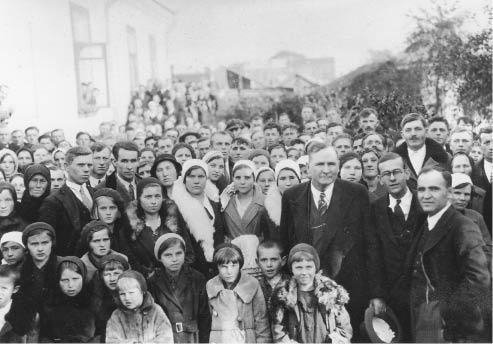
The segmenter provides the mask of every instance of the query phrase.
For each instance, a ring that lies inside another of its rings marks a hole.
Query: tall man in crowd
[[[450,135],[450,149],[453,155],[459,152],[469,154],[472,148],[473,140],[473,135],[472,131],[470,131],[462,127],[456,127]]]
[[[93,161],[93,165],[91,170],[89,182],[91,187],[94,188],[98,185],[106,180],[106,175],[109,169],[111,162],[111,151],[109,147],[102,143],[96,142],[91,147]]]
[[[411,113],[404,116],[401,122],[401,131],[405,142],[398,146],[395,152],[402,156],[411,173],[408,184],[412,190],[416,190],[417,181],[417,177],[422,169],[426,166],[438,165],[443,168],[447,168],[449,157],[441,145],[433,140],[426,137],[426,121],[421,114]]]
[[[407,182],[410,176],[410,172],[401,156],[395,153],[387,153],[379,159],[378,168],[381,182],[387,190],[387,194],[381,197],[371,204],[371,224],[370,229],[367,233],[368,253],[368,264],[369,282],[371,302],[375,307],[375,314],[383,312],[388,304],[393,309],[403,328],[403,341],[411,339],[409,298],[407,297],[409,290],[393,290],[396,283],[401,275],[405,265],[405,261],[410,249],[413,237],[417,233],[425,218],[416,196],[407,186]]]
[[[491,313],[491,297],[491,277],[487,267],[487,261],[483,248],[485,244],[480,231],[476,224],[455,210],[449,202],[451,187],[451,174],[433,165],[425,168],[419,173],[417,193],[419,202],[427,217],[418,234],[414,238],[408,265],[410,269],[411,305],[414,326],[419,321],[418,306],[424,302],[428,293],[430,302],[439,301],[440,314],[444,322],[444,336],[446,341],[461,342],[472,342],[485,340],[482,327],[487,325],[487,320],[481,321],[487,307]],[[491,343],[491,332],[487,336]]]
[[[92,188],[86,186],[88,182],[93,163],[91,150],[86,147],[73,147],[67,151],[66,155],[67,171],[67,179],[64,186],[61,187],[58,192],[50,194],[43,202],[40,209],[40,217],[39,221],[48,223],[55,229],[57,241],[55,249],[58,256],[74,255],[82,228],[91,220],[91,212],[93,204],[92,198],[93,194]],[[84,252],[77,252],[78,255]]]
[[[113,147],[113,153],[115,160],[115,166],[116,170],[106,178],[106,181],[99,184],[96,188],[96,190],[103,188],[110,188],[116,190],[121,196],[124,201],[125,205],[127,205],[137,197],[136,192],[137,177],[136,172],[139,161],[139,149],[135,143],[128,141],[124,141],[122,142],[117,142]]]
[[[314,142],[309,148],[309,172],[311,176],[311,181],[294,186],[286,191],[282,198],[280,233],[284,248],[288,251],[295,245],[299,243],[307,243],[315,247],[320,256],[321,268],[326,275],[332,278],[347,289],[351,296],[348,307],[352,325],[355,332],[354,340],[358,341],[358,328],[363,319],[363,315],[368,303],[368,288],[364,233],[366,232],[369,222],[369,199],[368,192],[362,185],[341,180],[337,178],[339,170],[339,163],[335,149],[319,142]]]

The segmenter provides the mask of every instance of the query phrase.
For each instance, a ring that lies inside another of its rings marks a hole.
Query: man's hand
[[[375,315],[378,315],[386,312],[386,304],[384,300],[380,298],[373,298],[375,299],[371,299],[369,305],[373,308]]]

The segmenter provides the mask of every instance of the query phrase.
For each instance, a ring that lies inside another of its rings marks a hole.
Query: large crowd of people
[[[3,261],[0,267],[0,342],[64,342],[235,343],[280,342],[335,343],[364,342],[491,342],[491,250],[493,151],[491,127],[477,128],[468,117],[458,118],[453,128],[443,117],[424,118],[422,114],[410,113],[403,117],[399,133],[391,135],[379,123],[378,112],[368,107],[359,111],[356,129],[315,114],[308,104],[302,111],[303,125],[299,128],[285,112],[274,123],[256,115],[250,122],[234,119],[213,125],[200,125],[200,118],[189,108],[181,121],[172,108],[173,95],[151,94],[143,88],[133,99],[128,123],[118,131],[109,123],[101,123],[99,135],[79,132],[73,146],[61,128],[43,134],[35,127],[11,131],[0,127],[0,244]],[[199,97],[188,105],[214,109],[213,99]]]

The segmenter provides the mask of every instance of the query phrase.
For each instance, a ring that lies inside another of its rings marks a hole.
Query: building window
[[[157,78],[158,74],[157,63],[157,54],[156,41],[154,36],[150,34],[149,38],[149,42],[150,60],[151,74],[151,78]]]
[[[106,44],[92,42],[90,31],[90,19],[88,10],[72,3],[70,4],[74,47],[74,51],[78,100],[78,110],[80,116],[89,116],[95,114],[99,108],[109,106],[106,49]]]
[[[137,41],[136,32],[134,28],[130,26],[127,26],[127,41],[129,57],[130,85],[132,90],[136,89],[138,85],[138,70],[137,47]]]

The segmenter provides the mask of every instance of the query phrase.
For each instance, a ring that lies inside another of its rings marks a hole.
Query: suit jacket
[[[465,314],[471,311],[471,307],[478,307],[487,300],[488,296],[491,292],[491,282],[486,259],[483,249],[484,243],[480,230],[470,219],[464,216],[450,206],[439,220],[433,229],[429,233],[427,226],[422,226],[419,233],[415,238],[407,264],[410,269],[411,299],[412,308],[415,312],[420,304],[425,301],[426,287],[426,282],[420,262],[422,258],[424,268],[434,289],[429,294],[430,301],[439,301],[442,316],[446,323],[454,324]],[[425,240],[420,241],[423,235],[428,235]]]
[[[292,187],[283,194],[280,227],[280,237],[287,253],[297,243],[308,243],[316,248],[320,257],[321,268],[325,274],[347,289],[351,296],[347,308],[351,316],[351,321],[357,337],[357,330],[363,318],[363,314],[368,304],[368,283],[364,235],[369,224],[369,199],[368,192],[363,185],[337,179],[334,183],[333,193],[330,201],[329,208],[322,217],[325,224],[323,230],[312,230],[310,224],[310,213],[313,201],[311,190],[311,182],[302,183]],[[329,216],[329,214],[337,214],[337,216]]]
[[[382,298],[388,300],[389,293],[392,287],[402,274],[408,252],[411,247],[402,243],[392,229],[392,220],[389,215],[393,212],[389,207],[389,195],[387,194],[371,203],[371,210],[370,214],[371,222],[370,230],[367,232],[368,266],[370,292],[372,298]],[[414,237],[425,220],[426,216],[418,202],[416,195],[413,194],[411,204],[410,211],[404,228],[409,231],[410,238]]]
[[[475,165],[472,171],[471,178],[473,184],[485,190],[491,189],[492,185],[489,180],[489,176],[486,175],[484,168],[484,158],[483,158]]]
[[[85,252],[77,252],[77,246],[82,228],[91,220],[91,216],[90,212],[82,202],[77,197],[66,184],[56,192],[49,195],[43,202],[40,209],[40,214],[39,221],[52,225],[56,233],[56,244],[55,251],[57,255],[61,256],[76,255],[80,257]],[[91,187],[87,187],[92,198],[94,193]]]
[[[489,271],[491,271],[492,244],[492,239],[486,224],[482,215],[478,212],[472,209],[467,209],[467,208],[460,212],[465,216],[472,220],[479,228],[486,246],[483,247],[488,263]]]
[[[433,166],[437,165],[443,167],[441,168],[447,169],[448,165],[449,157],[447,153],[442,146],[432,139],[426,137],[425,141],[426,151],[424,162],[422,167]],[[408,167],[411,172],[411,175],[407,185],[410,187],[411,191],[415,192],[417,188],[417,180],[418,176],[413,166],[409,157],[408,151],[408,147],[406,141],[399,146],[395,149],[395,153],[399,154],[405,161]]]
[[[120,181],[117,177],[117,173],[115,170],[114,172],[106,177],[105,181],[102,182],[96,186],[95,190],[98,190],[102,188],[110,188],[117,191],[121,196],[124,201],[125,208],[132,200],[129,193],[127,189]],[[139,180],[138,180],[136,175],[136,178],[135,183],[137,184]]]

